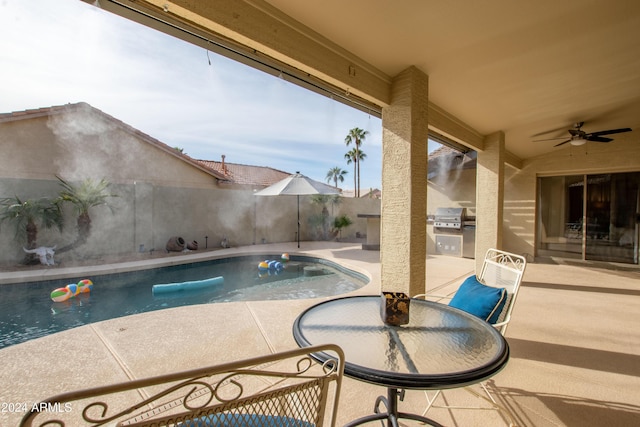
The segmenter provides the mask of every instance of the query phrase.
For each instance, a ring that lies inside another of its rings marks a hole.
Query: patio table
[[[413,419],[434,426],[441,426],[436,422],[420,415],[398,411],[398,399],[403,400],[405,389],[436,390],[461,387],[480,382],[493,376],[505,366],[509,357],[509,347],[502,335],[486,322],[461,310],[442,304],[422,300],[412,299],[410,303],[410,319],[408,324],[400,326],[390,326],[381,321],[381,296],[352,296],[325,301],[315,305],[302,312],[294,322],[293,329],[294,338],[300,347],[324,343],[338,344],[345,352],[345,375],[356,379],[387,388],[387,395],[378,397],[374,406],[374,414],[357,419],[345,425],[353,426],[376,420],[387,420],[388,426],[396,426],[399,418]],[[332,356],[322,353],[312,355],[322,363]]]

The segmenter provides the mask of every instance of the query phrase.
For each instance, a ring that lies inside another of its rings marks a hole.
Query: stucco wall
[[[186,242],[197,241],[201,250],[207,244],[209,248],[219,247],[222,239],[226,237],[232,246],[258,244],[264,241],[269,243],[295,241],[297,214],[296,196],[256,197],[252,191],[233,189],[170,187],[144,183],[144,198],[136,197],[140,192],[140,181],[133,184],[113,184],[109,189],[119,196],[110,200],[113,211],[106,207],[96,207],[91,209],[92,231],[89,241],[75,250],[56,254],[57,262],[78,258],[98,258],[105,255],[117,255],[135,253],[144,245],[144,251],[155,250],[164,251],[167,241],[173,236],[181,236]],[[341,232],[343,238],[354,237],[357,233],[366,234],[366,220],[357,218],[357,213],[380,213],[380,201],[373,199],[356,199],[344,198],[340,204],[334,207],[334,216],[346,214],[355,222]],[[55,197],[60,189],[56,180],[18,180],[2,178],[0,182],[0,196],[17,194],[24,198],[37,197]],[[76,234],[75,215],[70,206],[65,211],[65,231],[39,229],[37,244],[61,248],[74,241]],[[15,230],[8,222],[0,228],[0,264],[10,264],[22,260],[24,239],[15,240]],[[309,223],[310,216],[321,214],[322,207],[311,202],[311,197],[301,196],[300,201],[301,240],[314,240],[319,238]]]
[[[173,236],[181,236],[186,242],[197,241],[200,247],[218,247],[225,236],[232,245],[249,245],[254,243],[296,241],[297,201],[295,196],[255,197],[252,189],[222,185],[212,176],[116,125],[94,109],[89,108],[75,113],[0,123],[0,140],[4,155],[0,157],[0,197],[19,197],[23,199],[46,197],[55,198],[61,189],[55,175],[76,184],[87,178],[105,179],[111,183],[110,192],[119,196],[109,199],[112,210],[104,206],[91,208],[92,231],[89,241],[75,250],[56,254],[56,260],[60,262],[74,258],[98,258],[106,255],[127,254],[139,251],[142,244],[145,250],[165,250],[166,242]],[[366,233],[366,220],[357,218],[358,213],[380,213],[380,200],[341,198],[342,203],[328,209],[334,216],[346,214],[355,222],[341,232],[344,238]],[[65,227],[63,231],[39,229],[37,245],[65,247],[77,237],[75,212],[68,205],[65,209]],[[0,264],[12,264],[23,259],[24,233],[15,240],[15,227],[6,221],[0,227]],[[310,217],[321,213],[322,207],[311,202],[310,196],[300,196],[301,240],[312,240],[319,237],[309,223]]]
[[[613,135],[615,141],[608,143],[590,143],[577,147],[566,144],[545,155],[525,161],[522,170],[506,167],[503,242],[505,250],[522,254],[535,255],[537,176],[550,176],[626,172],[640,171],[640,135],[636,132]]]

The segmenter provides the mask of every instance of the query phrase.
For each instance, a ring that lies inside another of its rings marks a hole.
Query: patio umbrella
[[[278,182],[255,193],[254,196],[266,196],[293,195],[297,196],[297,237],[298,249],[300,246],[300,220],[299,195],[329,194],[340,194],[336,188],[314,180],[297,172],[296,173]]]

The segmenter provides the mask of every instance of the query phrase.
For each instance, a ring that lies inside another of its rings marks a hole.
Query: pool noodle
[[[153,285],[152,289],[152,293],[155,294],[175,292],[185,290],[192,290],[203,289],[212,286],[216,285],[223,284],[224,280],[222,276],[196,281],[190,281],[178,283],[161,284]]]

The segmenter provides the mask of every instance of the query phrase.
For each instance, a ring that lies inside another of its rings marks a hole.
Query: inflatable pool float
[[[76,284],[70,284],[63,288],[58,288],[53,290],[50,295],[51,300],[55,302],[63,302],[75,297],[81,293],[88,293],[92,290],[93,286],[93,282],[89,279],[84,279]]]
[[[65,287],[63,288],[58,288],[52,291],[50,295],[51,300],[55,302],[63,302],[67,300],[71,297],[71,293],[70,290]]]
[[[264,273],[268,271],[269,267],[269,262],[270,261],[267,260],[263,261],[258,264],[258,268],[259,272]]]
[[[93,286],[93,282],[89,279],[84,279],[78,282],[79,293],[88,293],[92,290]]]
[[[75,297],[76,296],[80,293],[80,287],[76,284],[69,284],[65,287],[70,291],[71,295],[70,294],[71,298]]]
[[[169,293],[190,290],[194,290],[205,289],[212,286],[220,285],[224,283],[224,278],[221,276],[213,278],[195,281],[190,281],[177,283],[161,284],[153,285],[152,292],[154,295],[159,294]]]
[[[267,272],[271,273],[276,272],[278,273],[283,271],[285,267],[283,263],[279,261],[275,260],[267,260],[261,261],[258,265],[258,271],[263,274]]]

